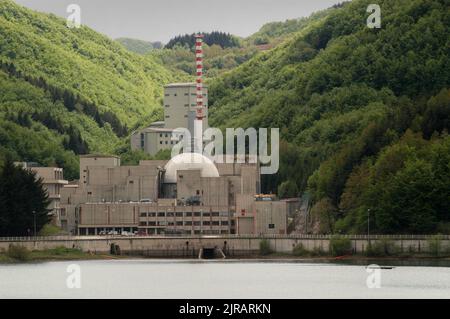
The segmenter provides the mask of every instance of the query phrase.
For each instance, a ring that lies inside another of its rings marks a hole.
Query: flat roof
[[[195,87],[196,85],[196,83],[194,82],[185,82],[183,83],[171,83],[164,86],[165,88],[180,87]],[[205,88],[209,87],[207,85],[203,84],[203,87]]]
[[[115,158],[120,159],[120,157],[115,155],[98,154],[88,154],[84,155],[80,155],[80,158]]]

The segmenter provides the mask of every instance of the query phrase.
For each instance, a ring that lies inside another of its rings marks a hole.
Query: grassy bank
[[[17,246],[10,246],[8,250],[0,253],[0,263],[21,263],[28,262],[68,260],[84,260],[107,259],[113,259],[122,258],[119,256],[114,256],[107,254],[97,254],[85,252],[78,249],[59,247],[53,249],[37,250],[31,251],[23,247]]]

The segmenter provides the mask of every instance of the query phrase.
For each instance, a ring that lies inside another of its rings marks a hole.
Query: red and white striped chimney
[[[201,34],[196,34],[195,37],[196,41],[195,45],[196,65],[196,77],[197,75],[196,84],[196,117],[194,121],[194,136],[193,141],[194,153],[203,153],[203,119],[205,115],[204,113],[203,100],[203,83],[202,79],[203,73],[203,49],[202,51],[203,35]]]
[[[196,60],[196,73],[197,77],[196,81],[197,103],[196,114],[196,118],[201,121],[204,117],[203,100],[203,83],[202,79],[203,73],[203,51],[202,47],[203,39],[203,34],[195,34],[196,42],[195,46]]]

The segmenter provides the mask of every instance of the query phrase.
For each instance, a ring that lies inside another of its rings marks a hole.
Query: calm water
[[[368,275],[365,266],[353,265],[276,261],[229,261],[141,260],[130,260],[59,262],[13,265],[0,265],[0,298],[450,298],[450,267],[397,266],[392,269],[381,269],[381,289],[368,289],[366,282]],[[66,268],[72,264],[79,264],[81,272],[81,289],[67,289],[66,279],[70,275]]]

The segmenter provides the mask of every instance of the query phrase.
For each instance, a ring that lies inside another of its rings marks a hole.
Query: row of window
[[[191,93],[191,96],[197,96],[197,94],[195,93]],[[171,95],[168,93],[165,94],[166,98],[167,97]],[[189,93],[184,93],[184,96],[189,96]],[[178,96],[177,93],[174,93],[173,96],[176,96],[174,97]],[[205,93],[203,93],[203,96],[207,96],[207,94]]]
[[[148,212],[142,212],[141,214],[140,212],[140,217],[193,217],[191,216],[200,217],[200,216],[207,217],[217,217],[221,216],[224,217],[228,217],[230,213],[226,212],[203,212],[203,214],[200,212]]]
[[[168,221],[142,221],[138,224],[141,226],[203,226],[228,226],[230,222],[226,221],[202,221],[204,222],[196,221],[178,221],[174,222]]]
[[[194,103],[191,104],[192,107],[196,107],[198,105]],[[171,106],[168,104],[165,105],[166,109],[167,108]],[[184,107],[189,107],[189,104],[184,104]],[[203,107],[207,107],[207,105],[205,104],[203,104]]]

